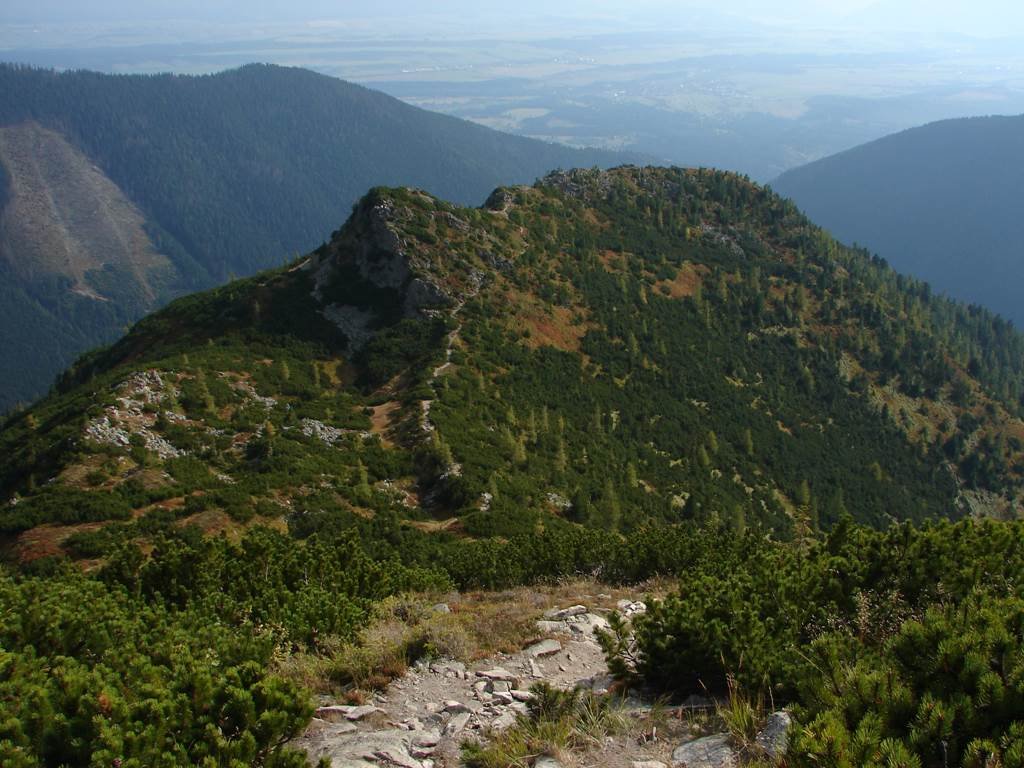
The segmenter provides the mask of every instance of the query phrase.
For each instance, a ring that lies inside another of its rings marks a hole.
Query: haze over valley
[[[305,67],[382,90],[411,103],[517,133],[577,145],[632,150],[660,162],[736,170],[764,182],[791,168],[894,132],[944,118],[1024,112],[1024,13],[1013,3],[991,0],[967,7],[960,3],[924,4],[912,0],[792,2],[767,10],[764,4],[735,0],[726,3],[676,2],[601,3],[517,4],[515,9],[467,3],[391,3],[380,9],[333,3],[301,3],[287,10],[280,3],[235,4],[89,4],[89,10],[67,13],[63,3],[10,3],[0,14],[0,46],[6,59],[41,65],[115,72],[161,72],[210,73],[256,61]]]

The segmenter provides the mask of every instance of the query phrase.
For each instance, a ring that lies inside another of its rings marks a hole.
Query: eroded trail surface
[[[577,605],[550,609],[537,628],[546,638],[513,655],[501,654],[470,665],[444,660],[418,665],[364,706],[322,706],[302,743],[314,761],[327,756],[334,768],[368,768],[372,765],[431,768],[459,766],[459,743],[469,738],[482,739],[514,725],[518,713],[526,714],[530,687],[542,681],[563,689],[584,688],[603,694],[614,684],[593,631],[607,627],[607,609]],[[618,610],[631,614],[644,609],[642,602],[620,601]],[[647,706],[641,699],[629,699],[625,706],[640,715]]]
[[[470,665],[445,659],[417,665],[366,704],[354,707],[325,702],[301,742],[314,764],[325,757],[333,768],[370,768],[374,766],[408,768],[455,768],[462,765],[460,746],[467,741],[486,743],[517,724],[517,716],[527,714],[531,687],[540,682],[565,690],[582,689],[600,695],[618,695],[594,631],[608,627],[607,616],[613,609],[629,619],[647,610],[643,601],[599,595],[592,603],[549,607],[536,623],[536,641],[514,654],[498,654]],[[734,768],[756,758],[765,760],[757,765],[780,765],[790,721],[785,711],[770,715],[755,743],[739,747],[715,714],[715,703],[696,696],[670,707],[633,693],[617,704],[624,727],[587,741],[581,749],[544,749],[509,765],[546,768]]]

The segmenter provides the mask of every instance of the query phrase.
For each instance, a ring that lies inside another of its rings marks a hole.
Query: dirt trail
[[[582,688],[605,694],[614,684],[593,631],[607,627],[606,611],[578,606],[551,609],[537,625],[546,638],[513,655],[500,654],[470,665],[444,660],[418,665],[362,707],[323,706],[301,743],[314,762],[326,756],[333,768],[370,768],[375,765],[407,768],[453,768],[459,764],[459,744],[468,739],[483,739],[516,723],[516,715],[527,713],[528,688],[541,681],[563,689]],[[668,744],[652,743],[646,746],[633,744],[630,751],[635,760],[664,758]],[[649,709],[648,703],[631,698],[626,707],[639,716]],[[602,765],[616,766],[622,749],[614,749]],[[642,603],[622,602],[626,611],[642,610]]]

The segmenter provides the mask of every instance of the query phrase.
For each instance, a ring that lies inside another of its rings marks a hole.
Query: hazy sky
[[[557,0],[553,2],[521,1],[511,5],[492,3],[481,0],[400,0],[374,5],[361,0],[295,0],[289,3],[273,0],[100,0],[5,0],[0,11],[0,18],[8,22],[109,21],[132,21],[166,19],[217,18],[292,20],[306,18],[355,18],[397,14],[422,14],[469,13],[483,17],[507,14],[512,7],[514,14],[526,15],[540,12],[571,15],[632,15],[638,8],[666,13],[680,12],[693,7],[710,7],[740,15],[764,16],[766,3],[761,0],[723,0],[713,3],[706,0]],[[874,0],[783,0],[771,4],[773,15],[790,16],[808,12],[844,13],[872,5]]]
[[[1019,0],[820,0],[598,0],[519,0],[513,3],[495,3],[490,0],[393,0],[381,3],[368,3],[364,0],[161,0],[4,0],[0,5],[0,23],[12,24],[97,23],[132,23],[168,20],[207,20],[244,22],[338,20],[354,21],[376,17],[451,16],[470,22],[489,23],[498,18],[530,24],[540,17],[562,16],[592,21],[620,18],[640,23],[681,25],[696,8],[767,23],[800,21],[823,23],[864,24],[868,26],[911,25],[997,34],[1016,31],[1024,26],[1024,4]]]

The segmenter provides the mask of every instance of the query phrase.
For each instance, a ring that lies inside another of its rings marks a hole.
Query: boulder
[[[535,658],[541,658],[557,654],[563,649],[561,643],[555,640],[549,639],[535,644],[526,649],[525,653],[529,656]]]
[[[493,669],[478,671],[476,675],[487,680],[496,681],[503,681],[515,684],[517,680],[517,676],[502,668],[498,667]]]
[[[785,755],[788,746],[789,736],[789,731],[792,725],[792,719],[789,713],[785,711],[779,711],[768,716],[765,728],[756,736],[756,743],[772,760],[776,760]]]
[[[665,764],[659,761],[632,761],[632,768],[668,768]]]
[[[397,730],[364,731],[343,736],[329,738],[306,748],[310,758],[314,764],[321,758],[326,758],[333,768],[369,768],[370,763],[381,763],[400,766],[404,768],[423,768],[423,764],[416,760],[408,752],[410,732]]]
[[[674,751],[672,759],[674,768],[738,768],[740,763],[737,755],[730,744],[730,738],[728,734],[717,734],[683,744]]]
[[[468,724],[471,717],[470,713],[465,712],[454,715],[445,727],[444,734],[448,736],[454,736],[461,732]]]

